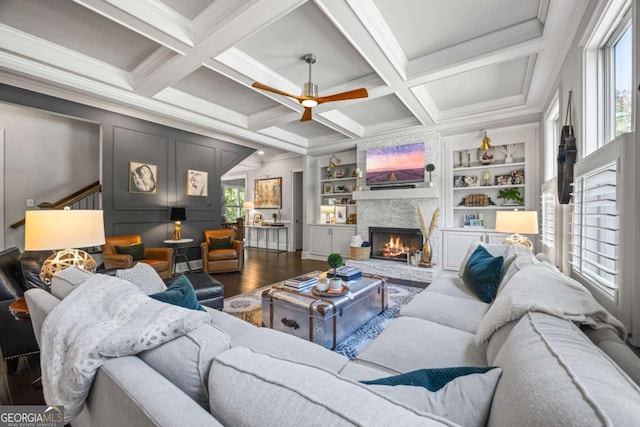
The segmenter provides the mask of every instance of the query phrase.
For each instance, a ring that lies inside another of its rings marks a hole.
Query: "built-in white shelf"
[[[454,191],[465,190],[471,190],[475,191],[483,189],[493,189],[512,188],[516,187],[519,188],[523,188],[526,186],[523,184],[517,184],[512,185],[498,185],[480,186],[458,187],[454,187],[453,189]]]
[[[452,209],[457,210],[512,210],[517,209],[524,210],[525,206],[516,205],[514,206],[510,206],[496,205],[494,206],[457,206]]]
[[[352,193],[352,200],[372,200],[395,199],[435,198],[438,198],[438,191],[437,187],[424,187],[422,188],[411,188],[395,189],[375,190],[357,191]]]
[[[525,161],[519,162],[506,163],[502,162],[495,162],[490,164],[482,165],[475,164],[475,165],[468,167],[464,166],[458,167],[460,166],[454,166],[453,171],[454,174],[458,174],[459,171],[472,170],[480,170],[496,168],[508,167],[512,167],[516,168],[525,166]]]

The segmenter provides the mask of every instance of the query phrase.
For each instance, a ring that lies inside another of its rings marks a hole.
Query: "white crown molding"
[[[347,116],[336,109],[320,113],[319,115],[341,129],[345,131],[350,135],[353,135],[353,138],[360,137],[364,136],[364,127],[360,124]]]
[[[266,135],[295,144],[302,147],[308,147],[308,139],[289,131],[276,127],[269,127],[271,128],[262,129],[259,133]]]
[[[247,128],[248,122],[248,117],[214,103],[206,101],[201,98],[197,97],[173,88],[168,88],[152,97],[164,102],[184,109],[202,114],[240,127]]]
[[[34,67],[46,64],[58,68],[68,70],[77,74],[121,88],[131,90],[132,86],[131,78],[128,72],[90,57],[4,25],[0,23],[0,49],[20,55],[10,60],[10,54],[5,52],[3,56],[6,65],[12,64],[19,65],[21,69],[28,69],[30,62]],[[40,64],[26,58],[34,58],[43,64]]]
[[[459,118],[467,116],[516,107],[523,106],[525,105],[525,97],[521,94],[519,94],[498,99],[463,106],[446,110],[441,110],[439,114],[439,121]]]

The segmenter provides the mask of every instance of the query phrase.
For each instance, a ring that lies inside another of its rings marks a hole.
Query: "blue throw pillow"
[[[483,246],[478,246],[476,250],[473,252],[468,261],[462,279],[468,288],[485,303],[490,303],[495,297],[502,277],[504,262],[504,256],[492,256]]]
[[[186,276],[183,274],[169,287],[165,291],[149,295],[150,297],[159,301],[190,309],[197,310],[206,311],[200,304],[197,299],[193,286]]]
[[[449,368],[421,369],[398,375],[373,380],[361,381],[362,384],[395,386],[399,385],[418,386],[423,387],[432,392],[438,391],[451,381],[459,377],[474,374],[483,374],[496,367],[452,367]]]

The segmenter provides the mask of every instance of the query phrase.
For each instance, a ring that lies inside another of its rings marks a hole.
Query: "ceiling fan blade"
[[[368,93],[365,88],[357,89],[328,96],[324,96],[316,98],[317,102],[320,103],[336,101],[354,99],[360,98],[364,98],[368,97]]]
[[[305,109],[303,115],[301,119],[301,122],[308,121],[312,119],[312,108],[310,107],[305,107]]]
[[[299,101],[299,96],[291,94],[288,93],[269,86],[262,84],[258,82],[253,82],[252,87],[263,90],[278,94],[289,97],[293,98]]]

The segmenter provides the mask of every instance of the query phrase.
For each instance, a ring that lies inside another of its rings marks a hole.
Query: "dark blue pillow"
[[[504,262],[503,256],[492,256],[481,244],[471,255],[466,266],[463,276],[463,281],[469,289],[485,303],[490,303],[495,297],[502,277]]]
[[[407,373],[379,379],[365,381],[361,381],[362,384],[395,386],[400,385],[418,386],[423,387],[432,392],[438,391],[448,383],[458,377],[473,374],[483,374],[496,367],[452,367],[448,368],[424,369],[412,371]]]
[[[200,304],[197,299],[193,286],[186,276],[183,274],[169,287],[165,291],[149,295],[150,297],[159,301],[190,309],[197,310],[206,311]]]

